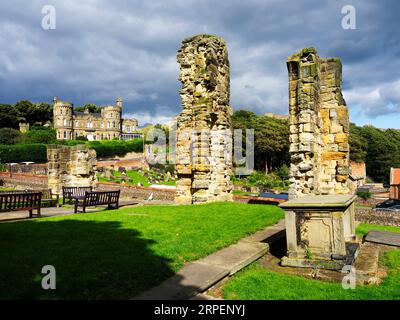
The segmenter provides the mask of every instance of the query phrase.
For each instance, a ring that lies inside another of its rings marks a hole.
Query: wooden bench
[[[103,205],[107,205],[109,210],[110,208],[118,209],[119,205],[120,190],[115,191],[86,191],[84,197],[75,199],[75,213],[79,212],[78,211],[78,207],[82,207],[82,212],[85,213],[86,211],[86,207],[91,206]]]
[[[28,189],[26,189],[24,190],[14,190],[4,191],[0,191],[0,194],[8,193],[9,194],[24,193],[41,192],[42,194],[41,202],[44,203],[49,203],[51,207],[52,205],[54,208],[54,206],[58,207],[59,206],[58,201],[59,203],[59,195],[57,195],[53,194],[51,189],[27,190]]]
[[[50,203],[48,204],[52,207],[59,207],[59,195],[55,194],[53,194],[51,189],[45,189],[41,190],[34,190],[42,192],[42,197],[41,202],[44,203]]]
[[[37,210],[37,216],[40,217],[41,215],[41,201],[42,193],[34,191],[24,191],[16,192],[18,191],[13,191],[8,193],[4,192],[0,193],[0,212],[18,211],[27,210],[29,211],[29,217],[32,218],[33,214],[33,210]]]
[[[62,188],[63,202],[62,202],[64,206],[66,199],[70,200],[67,202],[70,204],[72,204],[72,200],[79,198],[83,198],[85,196],[85,192],[89,192],[93,191],[93,188],[89,186],[90,187],[65,187],[63,186]]]

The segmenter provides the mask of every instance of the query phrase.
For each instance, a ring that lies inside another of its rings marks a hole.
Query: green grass
[[[136,185],[137,185],[138,182],[140,182],[142,186],[148,186],[150,185],[147,178],[137,172],[138,171],[127,170],[125,175],[133,179],[133,184]],[[116,177],[120,177],[123,175],[118,171],[114,171],[114,176]]]
[[[357,227],[356,232],[357,234],[363,236],[361,235],[365,235],[371,230],[387,231],[391,232],[400,233],[400,227],[392,226],[387,226],[371,224],[362,223]]]
[[[185,206],[143,206],[103,212],[46,218],[0,224],[0,299],[64,299],[125,299],[132,298],[145,290],[157,285],[180,269],[185,262],[198,259],[235,242],[241,238],[277,221],[283,217],[283,211],[277,207],[271,206],[234,203],[216,203],[207,205]],[[54,265],[57,273],[57,290],[41,290],[41,270],[44,265]]]
[[[148,180],[148,178],[140,174],[139,172],[131,170],[127,170],[125,175],[133,179],[133,185],[135,185],[136,186],[138,182],[140,182],[142,186],[146,187],[151,185],[151,184]],[[176,185],[176,181],[161,181],[157,184],[163,185],[174,186]],[[122,175],[119,171],[115,170],[113,174],[116,177],[122,177]],[[110,180],[103,177],[99,177],[99,181],[102,182],[110,182]],[[120,182],[120,180],[118,179],[113,179],[112,182]]]
[[[380,263],[388,268],[388,275],[380,285],[369,285],[367,286],[357,285],[355,290],[347,290],[343,289],[340,283],[330,283],[309,279],[299,276],[284,274],[270,271],[261,267],[257,262],[235,275],[224,287],[224,299],[254,300],[337,300],[341,299],[348,300],[369,300],[392,299],[400,299],[400,250],[386,251]],[[390,227],[362,224],[357,229],[357,234],[364,234],[370,230],[375,229],[390,231],[395,232],[400,232],[400,227]]]

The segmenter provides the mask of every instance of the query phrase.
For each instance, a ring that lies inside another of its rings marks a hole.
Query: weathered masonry
[[[89,186],[96,187],[97,183],[96,170],[96,151],[88,148],[84,145],[71,146],[53,145],[49,145],[47,150],[48,166],[48,186],[55,194],[61,194],[62,190],[62,186],[77,187]]]
[[[320,58],[315,48],[306,48],[289,57],[287,63],[289,74],[289,109],[291,166],[290,171],[291,181],[290,198],[295,198],[302,195],[313,194],[348,194],[349,162],[349,120],[348,109],[341,93],[342,73],[342,66],[339,58]]]
[[[177,119],[176,168],[178,175],[176,203],[186,204],[216,201],[232,201],[232,184],[230,177],[232,170],[232,127],[231,120],[232,110],[229,104],[230,96],[230,76],[228,54],[226,44],[222,38],[206,35],[198,35],[193,37],[183,40],[181,48],[178,52],[177,60],[180,65],[180,80],[182,84],[180,92],[183,109]]]
[[[287,254],[281,261],[282,266],[307,267],[338,270],[353,263],[359,246],[355,238],[354,205],[355,196],[349,195],[348,179],[349,175],[349,117],[347,108],[341,92],[341,63],[339,59],[321,59],[314,48],[307,48],[289,57],[287,64],[289,73],[289,108],[291,164],[290,171],[291,181],[290,200],[280,205],[285,211]]]

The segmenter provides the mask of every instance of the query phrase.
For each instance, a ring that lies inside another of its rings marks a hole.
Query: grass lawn
[[[384,279],[382,284],[365,286],[358,285],[355,290],[344,290],[340,284],[336,283],[331,283],[308,279],[299,276],[289,275],[269,271],[263,268],[256,262],[240,272],[231,279],[224,287],[224,295],[225,299],[254,300],[285,300],[289,299],[302,300],[332,300],[343,299],[347,300],[354,299],[359,300],[400,299],[400,250],[391,250],[386,252],[380,262],[388,268],[388,276]],[[364,224],[361,224],[357,230],[357,234],[364,234],[370,230],[375,229],[398,232],[400,232],[400,227],[388,227]]]
[[[128,299],[158,284],[178,271],[186,261],[192,261],[233,243],[241,238],[277,221],[283,217],[283,210],[273,206],[235,203],[216,203],[207,205],[185,206],[143,206],[103,212],[46,218],[0,224],[0,299],[20,298],[43,299]],[[41,270],[44,265],[54,265],[57,275],[57,290],[41,290]]]
[[[136,185],[135,186],[140,182],[142,186],[146,187],[151,185],[151,183],[149,183],[148,178],[140,174],[139,172],[131,170],[127,170],[125,175],[133,179],[133,185]],[[176,181],[161,181],[157,184],[164,185],[174,186],[176,185]],[[112,174],[116,177],[121,177],[122,175],[119,171],[115,170]],[[103,177],[99,177],[99,181],[102,182],[109,182],[110,180]],[[113,182],[120,182],[120,180],[114,178]]]

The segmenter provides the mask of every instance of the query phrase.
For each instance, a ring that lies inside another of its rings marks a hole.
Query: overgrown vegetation
[[[288,166],[284,164],[279,168],[276,171],[265,174],[264,172],[256,171],[247,176],[239,177],[232,177],[234,184],[242,186],[248,188],[254,187],[258,187],[264,189],[284,190],[288,190],[290,184],[289,180],[289,171]]]

